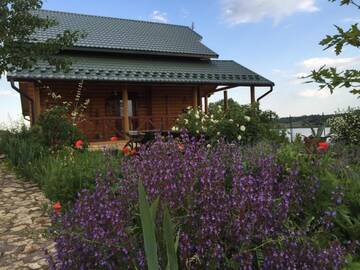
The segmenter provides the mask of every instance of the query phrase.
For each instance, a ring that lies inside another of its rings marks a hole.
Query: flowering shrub
[[[345,113],[335,117],[328,119],[328,123],[330,127],[333,140],[337,142],[342,142],[348,144],[360,144],[360,109],[350,109]]]
[[[289,167],[282,167],[272,155],[244,155],[239,147],[222,142],[214,147],[208,148],[201,142],[182,135],[182,149],[176,140],[163,141],[159,139],[147,147],[143,147],[136,156],[123,162],[123,179],[106,178],[98,181],[95,192],[83,191],[76,203],[75,207],[63,216],[53,215],[56,226],[57,267],[61,269],[115,269],[121,267],[125,269],[146,269],[139,217],[137,185],[140,180],[143,184],[151,202],[159,198],[161,208],[168,207],[174,220],[179,236],[179,246],[178,253],[180,269],[341,269],[345,263],[346,248],[338,242],[326,237],[327,230],[326,221],[331,221],[334,215],[326,215],[318,220],[316,226],[309,227],[306,221],[306,212],[304,205],[314,203],[318,184],[312,177],[303,177],[296,164]],[[166,269],[164,242],[160,235],[159,256],[160,269]],[[161,228],[161,216],[156,216],[157,227]]]
[[[205,113],[193,108],[189,107],[186,113],[180,116],[177,120],[176,125],[171,129],[174,131],[178,131],[184,129],[194,136],[205,135],[208,139],[213,140],[218,140],[222,138],[229,142],[245,140],[243,139],[246,138],[246,127],[251,120],[250,116],[242,115],[238,115],[235,119],[228,117],[222,110],[220,106],[214,114],[206,115]]]
[[[229,107],[227,111],[225,111],[221,102],[213,103],[209,105],[209,114],[207,115],[203,112],[193,109],[189,107],[186,113],[180,116],[172,130],[175,131],[179,131],[185,128],[192,136],[198,136],[202,134],[211,141],[216,141],[222,138],[229,142],[238,142],[244,144],[255,143],[262,140],[273,141],[277,143],[286,141],[285,133],[281,132],[277,124],[278,117],[274,112],[268,111],[261,111],[256,105],[240,105],[231,99],[229,101]]]

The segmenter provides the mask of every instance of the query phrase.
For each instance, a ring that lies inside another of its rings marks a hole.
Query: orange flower
[[[112,141],[117,141],[119,139],[115,136],[114,136],[109,139]]]
[[[82,140],[78,140],[74,143],[76,144],[74,145],[76,149],[82,149],[83,148],[84,142]]]
[[[319,142],[317,149],[318,151],[323,152],[327,151],[329,147],[329,143],[325,142]]]
[[[129,147],[124,147],[122,150],[123,154],[127,155],[130,154],[131,150]]]
[[[179,150],[182,152],[183,152],[185,147],[184,146],[184,145],[180,143],[177,145]]]
[[[61,207],[62,207],[59,201],[58,201],[53,205],[53,209],[57,215],[58,214],[61,212]]]

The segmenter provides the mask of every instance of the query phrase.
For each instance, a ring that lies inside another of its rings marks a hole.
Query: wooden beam
[[[207,94],[204,98],[204,108],[205,106],[204,110],[205,114],[208,114],[208,96]]]
[[[34,85],[34,111],[35,121],[33,122],[37,122],[41,113],[41,104],[40,95],[40,91],[39,87],[38,87]]]
[[[251,101],[252,106],[254,103],[255,105],[256,100],[255,99],[255,86],[250,86]]]
[[[224,111],[227,111],[228,109],[228,92],[226,91],[222,92],[224,93]]]
[[[123,117],[123,129],[125,134],[129,132],[129,123],[128,106],[128,91],[127,86],[123,86],[122,91],[122,97],[123,109],[122,113]]]
[[[193,89],[193,108],[195,108],[195,110],[198,106],[198,89],[199,88],[195,87]]]

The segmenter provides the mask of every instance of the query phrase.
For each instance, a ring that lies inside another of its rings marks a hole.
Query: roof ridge
[[[35,12],[40,11],[58,13],[65,14],[78,15],[80,16],[95,17],[107,19],[120,20],[136,22],[152,24],[168,25],[169,26],[185,28],[193,32],[201,38],[203,37],[198,33],[188,26],[184,25],[167,23],[150,21],[143,20],[137,19],[132,19],[115,17],[111,16],[95,15],[81,13],[64,11],[53,10],[45,9],[40,9],[35,11]]]

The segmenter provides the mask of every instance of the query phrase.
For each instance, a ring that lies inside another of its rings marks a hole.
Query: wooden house
[[[132,130],[167,130],[172,127],[176,119],[189,105],[207,111],[208,97],[215,92],[224,91],[225,101],[227,97],[226,90],[234,87],[243,86],[249,87],[252,102],[256,102],[255,87],[268,87],[270,90],[256,100],[259,100],[272,91],[274,83],[232,60],[219,60],[216,53],[201,43],[202,37],[192,29],[186,26],[168,24],[53,11],[41,10],[37,12],[39,16],[55,19],[58,25],[46,30],[39,31],[33,36],[40,42],[57,35],[65,30],[76,30],[85,32],[86,36],[75,43],[73,47],[64,50],[56,56],[71,58],[72,65],[67,71],[60,71],[46,62],[40,61],[31,69],[18,69],[6,75],[14,89],[20,93],[23,115],[35,123],[41,113],[49,106],[48,97],[48,89],[60,95],[66,100],[73,100],[77,90],[79,82],[83,82],[82,97],[90,100],[86,113],[86,120],[79,126],[91,141],[108,141],[111,136],[121,136]],[[13,83],[19,81],[19,88]]]

